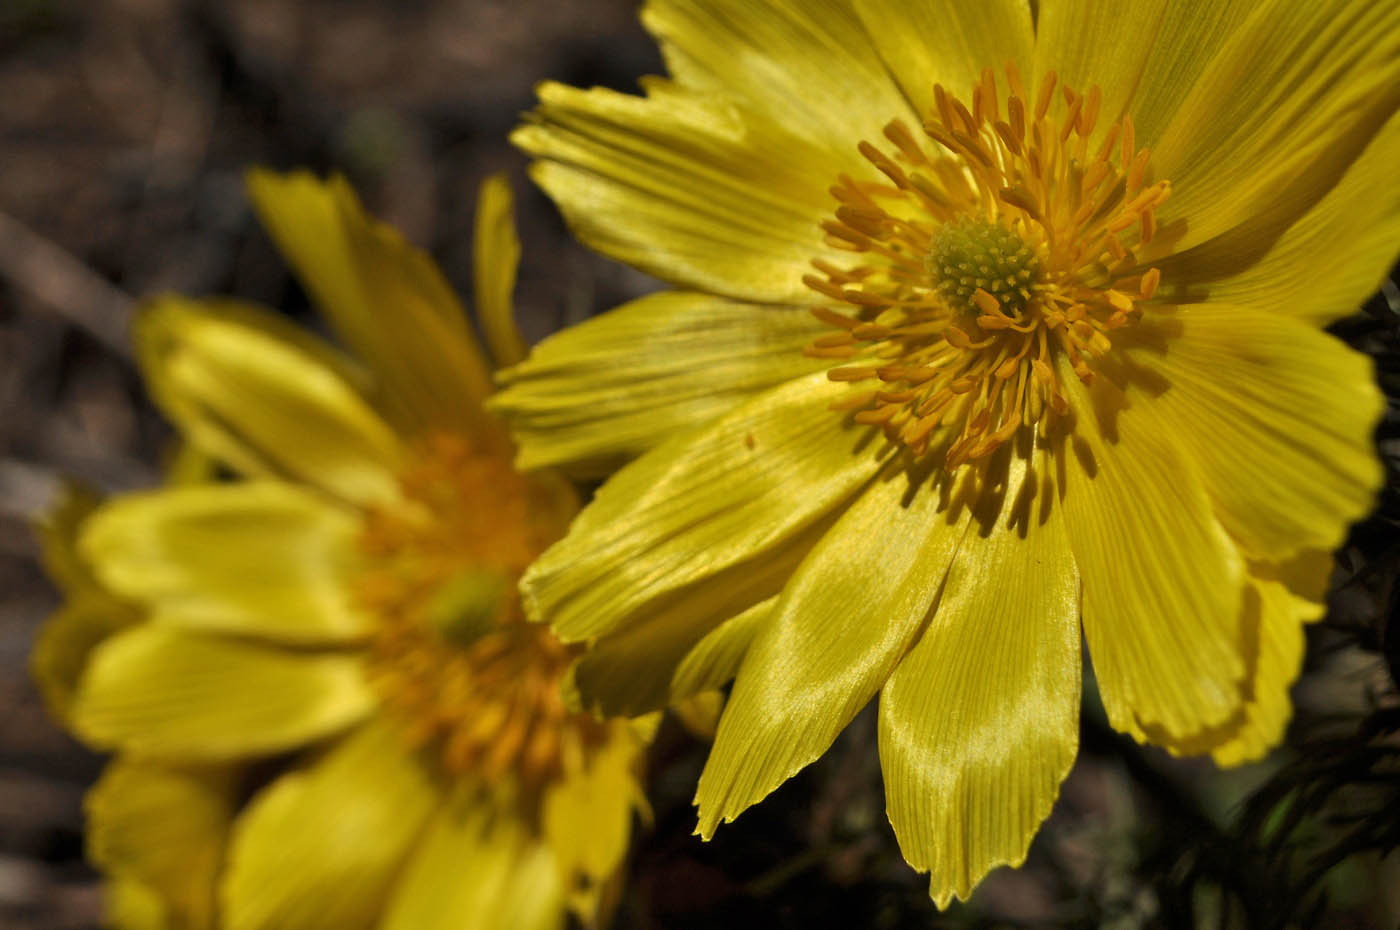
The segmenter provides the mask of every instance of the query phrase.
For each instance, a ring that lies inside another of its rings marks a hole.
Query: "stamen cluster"
[[[828,373],[832,380],[877,384],[833,405],[863,423],[875,424],[918,455],[941,451],[950,467],[987,456],[1024,427],[1043,423],[1069,409],[1056,364],[1062,354],[1079,380],[1092,381],[1095,361],[1110,350],[1110,332],[1134,321],[1159,284],[1159,271],[1142,266],[1136,254],[1157,234],[1155,211],[1171,193],[1166,179],[1147,184],[1150,152],[1136,148],[1130,117],[1108,127],[1092,153],[1088,150],[1100,116],[1101,92],[1097,86],[1082,94],[1061,85],[1048,73],[1031,99],[1015,67],[1008,64],[1006,109],[1000,105],[995,74],[986,68],[968,107],[935,85],[935,105],[919,137],[900,119],[884,127],[891,154],[864,140],[858,148],[886,181],[840,178],[831,191],[839,203],[834,218],[823,222],[827,245],[864,256],[864,262],[846,269],[818,259],[804,283],[825,297],[854,308],[854,312],[823,306],[812,311],[837,331],[816,340],[806,352],[814,357],[852,360]]]
[[[559,685],[575,653],[542,626],[526,622],[515,586],[521,573],[552,539],[532,522],[532,511],[549,512],[531,498],[539,492],[503,458],[476,453],[457,437],[437,437],[401,477],[404,502],[371,512],[362,541],[362,563],[357,590],[362,606],[379,620],[370,653],[371,676],[387,704],[406,725],[414,745],[437,745],[446,771],[494,783],[509,772],[530,797],[562,773],[565,757],[579,758],[604,738],[603,724],[566,708]]]

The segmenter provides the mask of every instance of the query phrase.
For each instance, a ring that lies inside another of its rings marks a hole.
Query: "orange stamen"
[[[1161,283],[1158,270],[1140,266],[1136,255],[1157,233],[1156,211],[1171,192],[1167,180],[1149,181],[1150,152],[1136,148],[1135,128],[1128,116],[1104,128],[1091,156],[1089,146],[1102,116],[1103,94],[1097,86],[1079,94],[1048,72],[1031,98],[1015,66],[1005,66],[1004,99],[992,69],[982,71],[967,105],[937,84],[921,142],[905,123],[893,120],[884,130],[890,153],[864,141],[857,146],[881,182],[841,176],[831,190],[840,206],[823,225],[830,244],[863,259],[849,269],[814,260],[817,274],[803,278],[814,292],[846,309],[818,306],[812,312],[840,331],[814,340],[806,354],[824,358],[861,358],[857,365],[832,368],[827,375],[835,381],[879,381],[882,388],[858,392],[832,407],[856,412],[855,421],[883,426],[887,436],[920,455],[939,449],[950,466],[983,458],[1023,429],[1034,428],[1069,409],[1054,357],[1063,354],[1075,376],[1088,383],[1099,360],[1112,349],[1111,332],[1136,320]]]

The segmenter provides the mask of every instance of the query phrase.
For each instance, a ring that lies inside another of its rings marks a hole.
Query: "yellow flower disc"
[[[890,183],[840,178],[832,190],[839,203],[834,218],[822,223],[828,245],[863,255],[862,264],[843,268],[818,259],[804,282],[821,295],[853,306],[852,315],[818,307],[813,313],[837,329],[806,349],[813,357],[852,360],[828,373],[831,380],[874,384],[835,404],[921,455],[941,452],[949,467],[985,457],[1026,425],[1040,424],[1069,410],[1056,374],[1055,355],[1064,353],[1079,380],[1092,381],[1095,361],[1109,351],[1111,331],[1132,323],[1158,286],[1159,272],[1141,267],[1136,252],[1155,236],[1155,211],[1171,193],[1166,179],[1147,184],[1149,151],[1135,148],[1131,119],[1113,124],[1092,153],[1088,144],[1098,122],[1101,94],[1097,86],[1081,94],[1046,75],[1032,102],[1014,65],[1006,66],[1010,96],[1002,109],[991,69],[984,70],[969,107],[936,85],[935,107],[918,135],[899,119],[884,127],[889,153],[864,140],[859,151]],[[1066,104],[1057,116],[1050,111],[1057,88]]]
[[[511,771],[528,793],[536,792],[563,773],[566,753],[576,759],[605,741],[607,726],[588,715],[569,711],[563,703],[559,684],[577,649],[560,643],[546,628],[525,621],[516,587],[520,573],[560,532],[538,516],[552,512],[542,487],[521,476],[501,456],[478,453],[460,436],[439,435],[426,443],[401,477],[404,504],[370,511],[362,541],[364,566],[357,589],[361,602],[380,619],[370,653],[371,676],[387,702],[408,724],[415,744],[436,746],[449,773],[471,773],[489,783]]]

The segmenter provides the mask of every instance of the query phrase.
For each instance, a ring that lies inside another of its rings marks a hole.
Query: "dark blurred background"
[[[39,571],[29,524],[65,477],[115,492],[155,483],[171,434],[144,396],[125,341],[132,300],[160,291],[231,294],[269,304],[306,320],[306,300],[254,222],[241,190],[241,170],[250,163],[345,172],[373,209],[435,255],[461,293],[469,293],[470,226],[477,183],[502,169],[515,181],[524,254],[517,303],[529,339],[657,286],[646,277],[595,257],[570,240],[550,203],[529,185],[506,136],[542,78],[631,90],[640,74],[661,72],[660,58],[636,20],[633,0],[303,0],[0,0],[0,930],[92,928],[100,919],[97,881],[82,859],[81,798],[101,764],[48,722],[24,667],[36,628],[58,598]],[[704,847],[694,837],[690,798],[706,747],[670,723],[664,728],[651,765],[656,824],[639,836],[617,926],[643,928],[760,927],[1400,927],[1400,856],[1381,855],[1400,840],[1400,721],[1396,693],[1400,501],[1396,476],[1400,292],[1392,287],[1336,331],[1375,357],[1393,404],[1380,436],[1392,478],[1378,514],[1355,531],[1342,555],[1328,622],[1314,629],[1290,745],[1262,764],[1227,773],[1135,747],[1109,731],[1090,700],[1079,761],[1024,870],[996,872],[967,905],[935,913],[920,879],[902,863],[885,819],[869,710],[825,757]]]

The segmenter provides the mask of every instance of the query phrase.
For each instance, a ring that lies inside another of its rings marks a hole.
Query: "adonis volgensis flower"
[[[577,650],[523,617],[516,581],[534,556],[562,534],[578,507],[571,485],[553,473],[519,474],[504,429],[481,408],[490,388],[489,364],[460,305],[432,261],[365,213],[345,181],[254,171],[248,182],[262,219],[351,355],[267,311],[224,299],[157,298],[141,315],[136,339],[146,383],[189,447],[227,472],[227,480],[175,480],[155,491],[120,495],[102,503],[75,497],[56,513],[47,532],[50,567],[69,597],[41,637],[33,664],[53,708],[83,740],[119,754],[89,798],[89,851],[108,877],[110,922],[126,929],[561,928],[570,910],[593,926],[614,902],[634,811],[643,804],[638,779],[647,725],[595,717],[568,709],[560,685]],[[511,296],[518,253],[506,184],[497,178],[482,188],[476,243],[477,316],[497,362],[518,361],[523,345],[512,320]]]
[[[581,699],[608,713],[639,713],[734,680],[696,797],[704,837],[822,754],[855,713],[879,695],[879,745],[889,817],[907,861],[928,873],[936,902],[965,897],[991,867],[1021,862],[1076,755],[1085,653],[1111,725],[1141,741],[1231,764],[1257,758],[1281,737],[1302,650],[1302,624],[1318,617],[1332,550],[1371,503],[1382,475],[1370,439],[1382,405],[1367,360],[1322,330],[1378,287],[1400,242],[1400,121],[1400,6],[1343,0],[1257,3],[651,0],[643,14],[672,76],[644,81],[645,97],[549,84],[514,141],[536,159],[531,170],[584,242],[675,285],[548,339],[503,378],[493,406],[509,420],[522,464],[610,477],[567,534],[523,576],[527,612],[588,649],[573,671]]]

